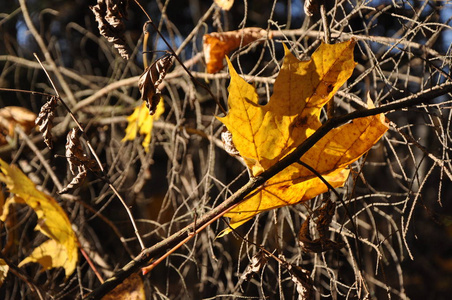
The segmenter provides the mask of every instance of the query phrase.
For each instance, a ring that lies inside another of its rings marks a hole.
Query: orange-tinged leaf
[[[252,175],[256,176],[268,169],[300,145],[322,125],[319,119],[321,109],[352,74],[355,64],[353,58],[354,40],[332,45],[322,44],[313,54],[310,61],[299,61],[285,47],[285,59],[274,85],[274,92],[268,104],[263,106],[258,104],[258,97],[254,88],[240,77],[228,61],[231,78],[228,101],[229,111],[227,117],[217,118],[225,124],[232,135],[234,144],[250,170]],[[347,167],[371,148],[389,128],[383,114],[355,120],[331,131],[325,136],[301,158],[303,162],[316,170],[334,187],[343,186],[349,174]],[[260,212],[305,201],[327,191],[328,187],[308,169],[298,164],[293,164],[269,180],[244,201],[226,215],[231,218],[231,227],[236,228]]]
[[[32,208],[38,216],[38,224],[35,228],[51,239],[36,248],[31,255],[23,260],[20,264],[21,266],[29,262],[46,262],[42,265],[44,269],[60,267],[64,267],[67,277],[72,274],[75,269],[78,258],[77,240],[75,234],[72,229],[71,224],[65,212],[53,198],[38,190],[32,181],[15,166],[10,166],[0,158],[0,181],[4,182],[11,193],[16,195],[8,199],[4,206],[5,208],[3,212],[2,219],[6,218],[7,209],[12,202],[20,203],[24,203]],[[51,261],[47,256],[52,253]]]
[[[102,300],[144,300],[146,299],[143,282],[140,276],[134,273],[129,277],[127,278],[119,285],[102,298]]]
[[[267,31],[263,29],[255,27],[248,27],[240,30],[224,32],[214,32],[209,34],[205,34],[203,38],[203,50],[206,62],[208,73],[216,73],[223,68],[223,60],[228,53],[241,46],[245,46],[259,39],[267,37]],[[270,34],[268,38],[271,38]]]
[[[0,109],[0,137],[3,137],[0,141],[0,145],[4,144],[8,141],[2,136],[14,136],[14,130],[15,126],[19,126],[27,133],[31,132],[31,131],[35,126],[35,120],[37,116],[32,112],[25,108],[16,106],[7,106]]]
[[[128,122],[128,125],[125,131],[125,136],[122,140],[122,142],[136,139],[137,134],[144,135],[144,139],[142,145],[146,152],[149,150],[153,125],[154,120],[158,120],[164,112],[164,106],[163,101],[160,101],[157,107],[156,111],[154,115],[149,115],[149,111],[146,107],[146,103],[142,102],[141,106],[136,107],[133,113],[127,118]]]

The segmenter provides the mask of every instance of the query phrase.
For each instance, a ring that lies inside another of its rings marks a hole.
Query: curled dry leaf
[[[219,6],[222,10],[229,11],[234,3],[234,0],[214,0],[215,4]]]
[[[310,233],[309,226],[312,217],[308,217],[303,223],[298,234],[299,244],[303,251],[308,252],[321,253],[330,250],[339,250],[345,246],[345,242],[337,242],[330,240],[328,236],[329,230],[329,226],[331,223],[335,210],[335,203],[328,198],[324,205],[316,210],[318,216],[315,222],[319,235],[318,239],[313,240]]]
[[[269,257],[261,248],[252,258],[250,263],[244,272],[241,276],[241,279],[249,281],[252,277],[253,275],[258,273],[267,262]]]
[[[239,152],[233,144],[232,135],[230,131],[228,131],[226,126],[225,125],[221,133],[221,139],[223,143],[224,148],[227,153],[232,156],[238,156],[240,155]]]
[[[86,156],[82,148],[80,140],[80,130],[77,128],[72,128],[67,135],[67,142],[65,147],[66,149],[66,156],[69,166],[71,172],[74,176],[76,173],[75,168],[83,165],[83,162],[87,160]]]
[[[292,280],[296,285],[296,289],[300,299],[305,300],[312,299],[313,286],[313,282],[309,271],[302,268],[294,264],[288,264],[287,268]]]
[[[143,72],[138,81],[138,87],[149,111],[149,114],[152,115],[155,113],[157,106],[160,101],[161,93],[159,86],[163,81],[169,69],[173,63],[173,55],[165,55],[157,60]]]
[[[52,137],[51,130],[53,127],[53,119],[55,115],[55,110],[57,103],[57,96],[52,96],[41,108],[40,112],[38,116],[35,121],[35,125],[39,126],[39,130],[42,134],[45,142],[48,148],[52,149]]]
[[[14,130],[15,126],[20,126],[24,132],[29,133],[35,126],[36,114],[32,112],[25,108],[16,106],[8,106],[0,109],[0,138],[1,136],[0,145],[6,143],[6,136],[14,137]],[[2,139],[4,143],[1,143]]]
[[[71,181],[67,186],[57,193],[62,194],[72,192],[72,191],[81,186],[87,176],[86,167],[82,165],[83,166],[78,167],[78,173]]]
[[[138,274],[134,273],[134,274],[127,278],[119,285],[102,298],[102,300],[146,300],[146,294],[144,288],[143,280],[141,278]]]
[[[204,35],[203,40],[203,50],[207,66],[207,73],[216,73],[223,68],[223,60],[228,53],[241,46],[245,46],[257,40],[265,38],[269,35],[270,40],[272,36],[263,29],[254,27],[250,27],[234,31],[224,32],[220,33],[216,32]]]
[[[318,2],[322,0],[305,0],[304,7],[304,11],[307,16],[312,16],[319,11],[319,4]]]
[[[80,140],[80,131],[78,128],[74,128],[67,134],[66,152],[66,156],[69,166],[71,173],[76,176],[66,187],[59,192],[60,194],[69,192],[80,186],[83,182],[86,177],[86,172],[87,168],[93,171],[98,171],[99,167],[95,161],[87,157],[82,148]]]
[[[89,6],[95,16],[100,34],[106,38],[109,42],[114,44],[114,46],[118,51],[121,56],[125,59],[129,59],[131,51],[126,43],[124,35],[125,26],[123,20],[127,18],[128,0],[98,0],[96,6]]]

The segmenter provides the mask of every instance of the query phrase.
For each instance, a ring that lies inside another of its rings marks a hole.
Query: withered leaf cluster
[[[51,96],[47,102],[42,106],[40,112],[38,116],[35,120],[35,125],[39,126],[39,130],[42,134],[45,142],[47,146],[51,149],[53,145],[52,142],[52,137],[51,130],[53,127],[53,119],[55,115],[55,109],[57,105],[57,96]]]
[[[160,100],[161,92],[159,86],[163,81],[169,69],[173,63],[173,55],[165,55],[157,60],[150,66],[146,68],[146,69],[140,77],[138,83],[138,87],[149,111],[150,115],[153,115],[155,112],[158,104]]]
[[[319,238],[313,240],[310,233],[309,226],[311,220],[310,216],[304,221],[300,229],[298,237],[299,241],[299,244],[305,252],[310,252],[319,253],[324,252],[330,250],[338,250],[345,246],[345,242],[337,242],[330,240],[328,236],[329,230],[329,226],[331,223],[335,210],[335,203],[328,199],[327,199],[324,205],[317,209],[316,212],[318,216],[315,222],[319,236]]]
[[[114,46],[118,51],[121,56],[125,59],[129,59],[131,51],[126,42],[124,34],[125,28],[124,19],[127,19],[128,0],[98,0],[96,5],[90,7],[95,16],[100,34],[106,38],[109,42],[114,44]]]

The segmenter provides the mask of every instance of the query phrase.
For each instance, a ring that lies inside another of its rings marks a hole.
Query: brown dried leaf
[[[76,173],[75,168],[83,165],[83,162],[87,160],[86,155],[85,155],[81,145],[80,138],[79,133],[80,135],[80,130],[77,128],[72,128],[67,135],[67,142],[65,147],[66,149],[66,156],[69,166],[71,172],[74,176]]]
[[[312,299],[313,286],[313,282],[310,276],[310,272],[294,264],[290,264],[287,268],[291,277],[292,281],[296,284],[296,288],[299,295],[299,299]]]
[[[329,198],[325,201],[324,205],[317,209],[318,217],[316,221],[317,229],[319,233],[319,237],[324,240],[328,239],[327,235],[328,235],[330,225],[335,212],[336,205],[334,201],[333,203]]]
[[[157,60],[143,72],[138,81],[138,87],[149,111],[149,114],[152,115],[155,113],[157,106],[160,101],[161,92],[159,86],[163,81],[169,69],[173,63],[173,59],[172,55],[167,55],[162,57]]]
[[[319,11],[319,0],[305,0],[304,9],[305,14],[310,17],[312,16]]]
[[[60,191],[59,190],[59,194],[63,194],[66,193],[71,192],[82,185],[87,175],[86,168],[84,165],[78,167],[78,172],[77,176],[73,178],[71,182],[64,188]]]
[[[309,223],[312,217],[308,217],[303,223],[298,234],[299,244],[305,252],[310,252],[319,253],[324,252],[330,250],[339,250],[345,246],[345,242],[337,242],[333,241],[328,238],[329,226],[331,222],[334,215],[335,209],[335,203],[328,199],[324,205],[316,210],[319,215],[315,222],[317,226],[317,230],[319,234],[319,239],[312,240],[309,229]]]
[[[129,59],[131,52],[125,40],[124,33],[125,27],[123,19],[127,19],[128,0],[98,0],[96,6],[89,6],[95,16],[100,34],[106,38],[109,42],[114,44],[114,46],[118,51],[121,56],[125,59]]]
[[[239,30],[219,33],[215,32],[203,36],[203,50],[207,66],[207,73],[216,73],[223,68],[223,60],[228,53],[241,46],[245,46],[259,39],[266,38],[268,34],[266,30],[255,27],[250,27]]]
[[[139,275],[134,273],[129,277],[127,278],[119,285],[102,298],[102,300],[145,300],[146,296],[144,288],[143,281]]]
[[[230,131],[228,131],[226,126],[224,126],[223,130],[221,133],[221,139],[223,143],[224,148],[227,153],[232,156],[238,156],[240,155],[234,144],[232,139],[232,135]]]
[[[269,257],[265,252],[260,249],[252,258],[250,263],[247,267],[243,274],[241,275],[241,279],[249,281],[252,277],[253,275],[258,273],[267,262]]]
[[[52,137],[51,130],[53,127],[53,119],[55,115],[55,110],[57,103],[57,96],[52,96],[41,108],[40,112],[38,116],[35,121],[35,124],[39,126],[39,130],[42,134],[45,142],[48,148],[52,149]]]

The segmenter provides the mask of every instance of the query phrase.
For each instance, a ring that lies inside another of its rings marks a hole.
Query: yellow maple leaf
[[[29,262],[37,262],[41,264],[44,270],[59,267],[64,267],[66,276],[69,277],[75,269],[78,259],[77,239],[72,229],[71,224],[65,212],[53,198],[38,190],[33,182],[15,166],[10,166],[0,158],[0,181],[4,182],[9,190],[14,196],[8,199],[4,205],[2,216],[0,216],[0,220],[4,221],[9,211],[9,206],[13,203],[23,203],[31,207],[37,215],[38,219],[38,223],[35,228],[51,239],[45,242],[36,248],[29,257],[26,258],[18,265],[21,266]]]
[[[156,111],[154,115],[149,115],[149,111],[146,107],[146,103],[143,101],[141,105],[135,108],[133,113],[127,117],[128,125],[125,131],[125,136],[122,140],[122,142],[135,139],[138,133],[145,136],[142,145],[146,152],[149,150],[153,125],[154,120],[158,120],[164,112],[164,104],[161,100],[157,106]]]
[[[233,136],[233,142],[254,177],[268,169],[300,145],[322,125],[319,119],[321,109],[352,74],[355,64],[353,58],[354,40],[331,45],[323,43],[313,54],[310,61],[300,61],[293,56],[285,45],[285,58],[279,74],[275,82],[273,94],[268,104],[263,106],[258,104],[258,96],[254,88],[240,77],[228,60],[231,79],[228,102],[229,108],[228,115],[218,119],[224,123]],[[378,141],[389,127],[383,114],[355,120],[331,131],[325,136],[301,158],[301,161],[313,168],[334,187],[343,186],[349,174],[347,167],[365,153]],[[308,169],[298,164],[292,164],[271,179],[235,208],[225,215],[231,219],[231,227],[236,228],[259,213],[268,210],[305,201],[327,191],[328,187]],[[231,232],[227,229],[224,234]]]

